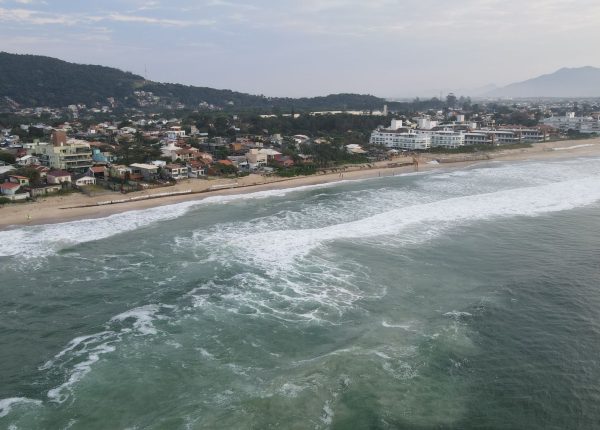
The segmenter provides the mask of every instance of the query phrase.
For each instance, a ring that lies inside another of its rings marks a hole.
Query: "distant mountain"
[[[588,66],[579,68],[563,68],[551,74],[544,75],[521,82],[511,84],[507,86],[496,89],[485,94],[485,96],[492,97],[518,98],[539,97],[596,97],[600,96],[600,68],[596,68]]]
[[[309,98],[272,98],[226,90],[149,81],[140,76],[113,68],[101,66],[76,64],[49,57],[30,55],[22,55],[0,52],[0,100],[14,102],[27,107],[41,106],[60,107],[81,103],[89,106],[108,105],[108,98],[113,98],[120,106],[131,107],[148,106],[148,99],[141,100],[133,92],[138,91],[152,92],[154,96],[160,97],[160,106],[183,104],[190,108],[196,108],[201,104],[206,104],[229,110],[279,110],[286,112],[297,110],[381,109],[386,100],[371,95],[339,94]]]

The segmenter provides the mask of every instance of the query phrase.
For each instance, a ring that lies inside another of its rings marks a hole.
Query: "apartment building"
[[[92,167],[93,163],[91,146],[87,142],[73,139],[66,140],[63,133],[58,133],[57,135],[53,135],[51,144],[38,142],[32,145],[28,152],[29,154],[37,156],[42,164],[53,169],[83,172]]]
[[[570,130],[574,130],[582,133],[589,134],[596,133],[600,134],[600,118],[586,117],[576,117],[574,112],[569,112],[564,116],[547,118],[542,121],[544,125],[548,125],[558,129],[563,132]]]

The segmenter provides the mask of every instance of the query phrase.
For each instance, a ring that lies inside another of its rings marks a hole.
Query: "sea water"
[[[457,428],[524,429],[591,429],[600,424],[600,159],[582,159],[547,162],[491,163],[457,171],[439,171],[209,199],[63,224],[21,227],[0,231],[0,429],[452,429]]]

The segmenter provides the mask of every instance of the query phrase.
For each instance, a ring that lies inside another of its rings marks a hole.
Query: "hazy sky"
[[[0,50],[17,53],[43,54],[75,62],[114,66],[143,75],[146,66],[148,79],[230,89],[260,94],[283,96],[321,95],[338,92],[369,93],[385,97],[426,95],[495,83],[500,85],[554,71],[560,67],[600,66],[600,54],[597,49],[600,33],[600,0],[259,0],[242,2],[237,0],[103,0],[99,1],[59,0],[0,0]]]

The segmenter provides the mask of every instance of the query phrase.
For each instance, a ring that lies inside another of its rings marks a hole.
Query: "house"
[[[27,177],[16,175],[13,175],[9,176],[9,182],[18,184],[21,186],[28,186],[29,184],[29,178]]]
[[[188,177],[193,178],[197,178],[206,176],[206,168],[207,164],[205,162],[198,160],[194,160],[187,163]]]
[[[21,157],[16,159],[16,163],[21,166],[27,166],[40,164],[40,160],[36,157],[32,155],[25,155]]]
[[[261,154],[265,154],[267,157],[267,161],[273,161],[275,160],[282,155],[281,153],[273,149],[267,148],[263,148],[265,149],[260,149],[259,152]]]
[[[347,152],[351,154],[365,154],[366,152],[360,145],[356,144],[350,144],[345,146]]]
[[[177,164],[167,164],[162,170],[166,177],[171,179],[178,180],[184,179],[188,178],[188,167]]]
[[[143,179],[147,181],[153,181],[158,179],[158,171],[159,167],[152,164],[137,163],[137,164],[130,164],[131,172],[130,178],[133,180]]]
[[[51,171],[51,169],[45,166],[39,165],[34,165],[30,167],[33,169],[34,169],[39,172],[40,176],[40,178],[44,179],[47,177],[47,173]]]
[[[292,157],[288,156],[278,156],[275,161],[276,163],[277,164],[283,167],[292,167],[294,164]]]
[[[301,159],[303,164],[308,164],[313,163],[314,159],[313,159],[312,155],[300,154],[298,154],[298,157]]]
[[[4,166],[6,165],[0,165],[0,175],[2,175],[11,171],[16,170],[15,167],[14,167],[10,165]]]
[[[183,148],[171,152],[171,157],[172,161],[181,160],[179,161],[185,162],[196,159],[198,157],[199,151],[195,148]]]
[[[12,196],[16,195],[19,190],[20,190],[21,186],[20,184],[11,182],[6,182],[1,184],[0,185],[0,193],[3,195]]]
[[[30,187],[29,192],[32,198],[43,196],[54,193],[59,192],[62,190],[62,185],[58,184],[56,185],[51,185],[43,187],[35,188],[31,188]]]
[[[82,186],[95,185],[96,183],[96,179],[93,174],[90,174],[87,173],[83,174],[77,175],[73,178],[74,180],[74,184],[79,187]]]
[[[99,148],[93,148],[92,151],[92,160],[94,163],[101,164],[107,164],[111,162],[113,158],[112,153],[108,152],[104,152]]]
[[[87,172],[86,172],[88,176],[92,176],[97,179],[105,179],[107,175],[107,168],[104,166],[94,166],[90,168],[89,168]]]
[[[206,152],[199,152],[198,155],[197,159],[200,160],[204,161],[205,163],[212,164],[214,159],[212,155]]]
[[[246,155],[246,159],[248,163],[250,169],[257,169],[267,165],[267,154],[262,152],[255,148],[252,148]]]
[[[227,159],[231,161],[234,165],[236,167],[240,169],[246,170],[250,169],[247,161],[246,156],[228,156]]]
[[[127,179],[131,175],[132,171],[132,169],[124,165],[112,165],[109,170],[109,176],[112,178],[123,180]]]
[[[72,178],[70,173],[62,170],[53,170],[48,172],[46,177],[48,184],[63,184],[72,182]]]

